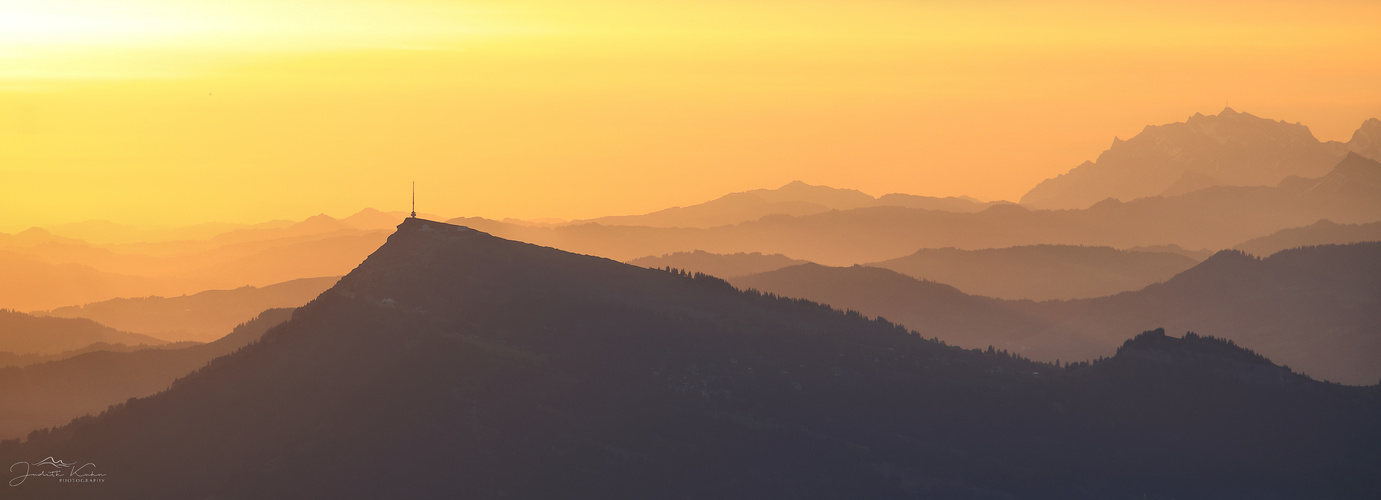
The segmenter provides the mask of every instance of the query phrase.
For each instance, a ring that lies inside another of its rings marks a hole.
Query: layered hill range
[[[965,250],[952,248],[922,249],[906,256],[865,265],[890,269],[918,279],[944,283],[969,294],[1016,300],[1022,299],[1043,300],[1099,297],[1137,289],[1166,280],[1195,265],[1206,256],[1173,247],[1127,250],[1069,245],[1034,245],[993,249]],[[718,254],[697,251],[634,259],[628,263],[650,268],[673,268],[731,279],[808,263],[779,254],[766,255],[758,253]]]
[[[999,204],[973,214],[891,206],[880,206],[832,211],[802,216],[772,215],[745,222],[708,228],[617,226],[593,223],[552,227],[535,227],[475,218],[460,218],[450,220],[501,236],[622,260],[684,252],[781,254],[826,265],[850,265],[894,259],[927,248],[983,249],[1045,244],[1104,246],[1126,248],[1174,245],[1187,249],[1224,249],[1284,229],[1310,225],[1324,219],[1345,225],[1381,221],[1381,163],[1350,153],[1319,178],[1290,177],[1273,186],[1216,186],[1177,196],[1143,198],[1125,202],[1109,199],[1080,210],[1032,210],[1019,205]]]
[[[239,324],[267,309],[297,307],[307,303],[336,282],[338,277],[304,278],[262,287],[245,286],[231,290],[212,290],[176,297],[156,297],[120,298],[77,306],[64,307],[38,313],[47,316],[69,318],[87,318],[111,327],[164,339],[182,341],[209,342],[218,338]]]
[[[1340,224],[1326,219],[1308,226],[1284,229],[1268,235],[1252,239],[1235,246],[1234,249],[1261,257],[1268,256],[1282,250],[1306,246],[1313,246],[1329,244],[1342,244],[1373,241],[1381,241],[1381,221],[1359,224]]]
[[[21,310],[46,310],[108,300],[119,297],[173,296],[248,286],[263,287],[297,279],[344,275],[384,241],[392,228],[407,215],[401,212],[389,213],[368,209],[340,220],[322,214],[299,222],[277,221],[251,226],[206,224],[184,228],[151,230],[98,221],[27,230],[13,235],[0,234],[0,283],[0,307]],[[245,315],[234,322],[215,326],[218,332],[250,317]],[[140,238],[173,238],[163,240]]]
[[[291,315],[291,309],[270,309],[235,327],[218,339],[204,344],[187,342],[152,346],[96,345],[20,366],[0,367],[0,440],[20,438],[37,429],[61,425],[81,416],[98,414],[113,404],[124,402],[133,397],[145,397],[166,389],[177,379],[203,366],[212,359],[228,354],[256,340],[268,329],[287,320]]]
[[[42,470],[44,457],[94,464],[107,482],[84,489],[33,476],[11,491],[21,495],[116,498],[420,498],[443,497],[540,498],[1078,498],[1371,497],[1381,492],[1378,387],[1357,388],[1317,383],[1224,340],[1152,331],[1130,338],[1112,358],[1067,369],[928,341],[895,325],[803,301],[742,292],[715,278],[654,270],[498,238],[464,227],[410,218],[355,270],[255,343],[212,362],[159,395],[128,401],[101,415],[0,445],[0,459]]]
[[[1115,138],[1113,144],[1094,161],[1086,162],[1063,174],[1040,183],[1021,198],[1021,203],[1034,208],[1057,209],[1082,209],[1109,198],[1125,201],[1152,196],[1174,196],[1214,186],[1273,186],[1291,176],[1309,178],[1323,176],[1349,152],[1381,161],[1381,121],[1374,118],[1364,122],[1347,143],[1318,141],[1306,126],[1261,118],[1227,108],[1216,115],[1196,114],[1184,122],[1148,127],[1126,142]]]
[[[1194,331],[1233,340],[1313,377],[1359,385],[1375,384],[1381,376],[1381,290],[1381,241],[1291,249],[1261,259],[1238,251],[1224,251],[1162,283],[1153,284],[1136,291],[1090,299],[1039,302],[1003,300],[967,294],[948,285],[909,277],[891,270],[872,267],[830,267],[808,264],[729,279],[737,286],[785,296],[804,298],[893,320],[928,337],[937,337],[964,347],[993,346],[1042,361],[1089,359],[1112,354],[1123,339],[1120,331],[1162,327],[1176,331]]]
[[[168,344],[165,340],[115,329],[88,319],[41,317],[14,311],[0,309],[0,366],[7,364],[18,364],[24,357],[15,355],[48,356],[96,345],[113,346],[117,345],[130,347],[145,346],[157,346]]]

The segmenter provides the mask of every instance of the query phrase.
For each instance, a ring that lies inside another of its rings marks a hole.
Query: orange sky
[[[365,206],[405,211],[409,180],[418,180],[422,211],[457,216],[578,218],[649,211],[797,180],[882,194],[891,192],[1015,199],[1036,183],[1094,157],[1117,136],[1129,137],[1145,126],[1220,111],[1225,101],[1239,111],[1309,125],[1320,139],[1345,140],[1366,117],[1381,116],[1381,31],[1379,2],[1064,2],[849,0],[483,0],[315,0],[300,2],[152,0],[0,1],[0,231],[95,218],[150,225],[299,218],[322,212],[343,217]]]

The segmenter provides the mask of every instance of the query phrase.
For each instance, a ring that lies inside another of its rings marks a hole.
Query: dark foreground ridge
[[[171,390],[0,449],[4,463],[38,464],[46,457],[93,465],[105,482],[73,485],[37,476],[7,490],[17,498],[812,498],[1369,498],[1381,493],[1381,410],[1376,387],[1342,387],[1300,378],[1271,383],[1235,376],[1232,362],[1211,370],[1181,369],[1182,363],[1130,363],[1127,349],[1109,360],[1065,370],[993,352],[967,351],[920,338],[895,325],[801,301],[736,290],[717,278],[642,268],[501,239],[460,226],[410,218],[364,263],[261,340],[177,382]],[[1237,347],[1185,342],[1182,349],[1200,366],[1243,356]],[[1243,360],[1254,368],[1275,366]]]

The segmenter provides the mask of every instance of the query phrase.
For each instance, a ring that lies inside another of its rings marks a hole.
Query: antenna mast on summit
[[[416,219],[417,215],[415,208],[415,180],[412,183],[412,209],[410,217]]]

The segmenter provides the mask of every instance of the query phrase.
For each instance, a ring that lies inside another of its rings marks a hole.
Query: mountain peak
[[[1343,159],[1335,165],[1334,169],[1326,176],[1320,179],[1319,185],[1312,188],[1317,190],[1325,186],[1334,187],[1328,185],[1340,183],[1339,178],[1347,179],[1349,183],[1355,183],[1370,184],[1376,186],[1381,186],[1381,162],[1356,153],[1349,151]]]
[[[1021,198],[1021,203],[1040,208],[1086,208],[1109,196],[1124,201],[1211,186],[1205,184],[1236,186],[1271,186],[1292,175],[1307,178],[1322,176],[1341,158],[1343,152],[1337,143],[1321,143],[1304,125],[1263,118],[1226,107],[1217,115],[1195,114],[1182,122],[1149,126],[1132,138],[1115,142],[1092,163],[1084,163],[1066,173],[1043,181]],[[1365,146],[1381,155],[1381,139],[1374,146]]]
[[[349,228],[349,225],[340,220],[323,213],[319,213],[291,226],[297,230],[324,231]]]
[[[1354,132],[1354,139],[1360,136],[1370,137],[1374,139],[1381,138],[1381,119],[1375,118],[1369,118],[1362,123],[1358,130]]]
[[[49,231],[40,227],[32,227],[15,234],[18,236],[33,238],[34,237],[47,237],[53,234]]]
[[[1349,150],[1353,152],[1372,159],[1381,160],[1381,121],[1376,118],[1370,118],[1365,121],[1354,133],[1346,145]]]

